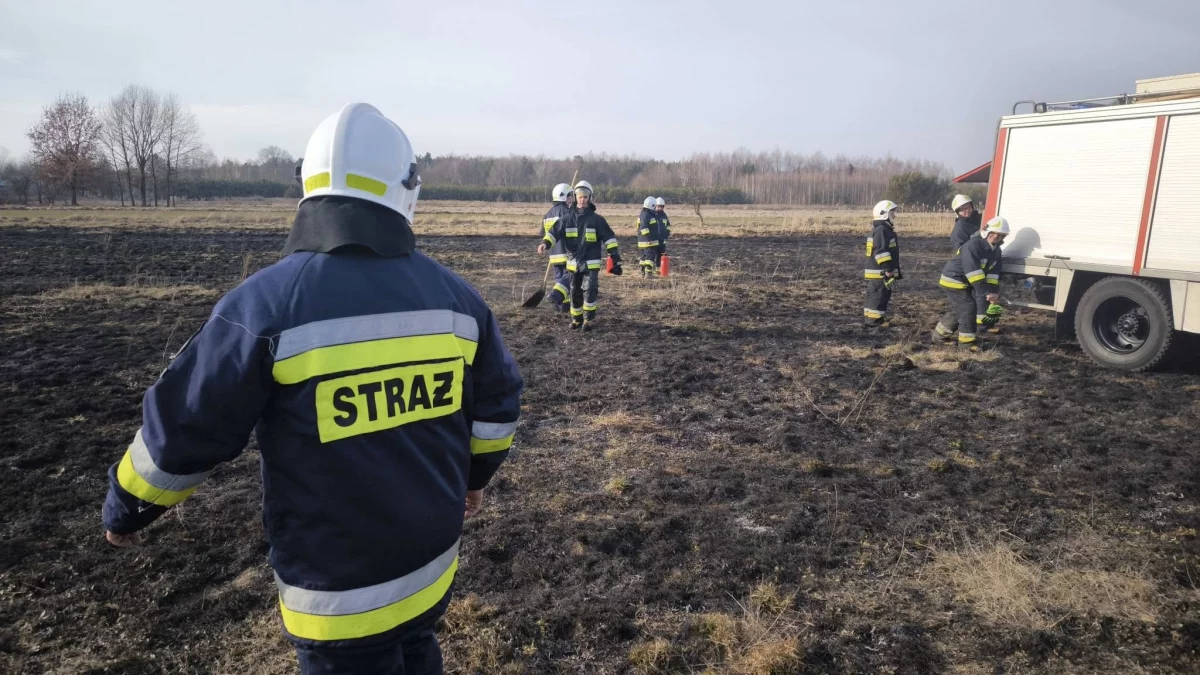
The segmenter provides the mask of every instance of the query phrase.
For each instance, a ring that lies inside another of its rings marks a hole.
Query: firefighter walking
[[[873,208],[873,229],[866,241],[866,255],[868,262],[864,272],[866,283],[866,300],[864,306],[864,325],[872,328],[889,326],[890,316],[888,311],[894,283],[903,277],[900,266],[900,249],[894,229],[895,215],[899,207],[893,202],[885,200],[877,203]]]
[[[655,211],[658,219],[661,236],[661,243],[659,249],[659,261],[661,267],[661,260],[666,254],[667,241],[671,234],[669,218],[665,211],[666,202],[664,198],[660,197],[655,199]]]
[[[568,257],[565,240],[559,240],[549,251],[549,264],[553,267],[554,285],[549,294],[550,301],[556,312],[566,314],[569,310],[569,289],[570,277],[566,269]],[[538,236],[543,239],[557,222],[568,214],[570,209],[569,199],[573,196],[571,186],[566,183],[560,183],[552,189],[552,206],[543,217],[542,229]]]
[[[647,197],[644,201],[637,224],[637,237],[640,261],[641,274],[643,278],[655,277],[658,273],[662,253],[665,245],[660,218],[656,212],[656,203],[654,197]]]
[[[417,250],[411,224],[420,185],[413,150],[403,130],[371,106],[357,102],[322,121],[310,138],[299,174],[304,193],[281,260],[247,279],[219,301],[205,325],[187,342],[143,398],[142,425],[121,460],[111,468],[102,517],[108,542],[123,547],[141,544],[140,531],[196,490],[219,464],[235,459],[256,430],[262,468],[264,522],[285,634],[294,643],[302,673],[442,673],[442,659],[433,627],[447,606],[458,565],[463,521],[482,508],[483,490],[506,457],[517,426],[523,381],[487,304],[466,282]]]
[[[575,206],[547,232],[537,250],[540,255],[553,248],[559,241],[564,241],[568,256],[566,270],[570,277],[570,313],[572,330],[581,328],[586,332],[594,329],[597,310],[598,277],[605,252],[613,261],[611,273],[618,276],[622,275],[618,241],[606,220],[596,212],[596,206],[592,201],[593,187],[586,181],[580,181],[574,188]]]
[[[1003,307],[997,303],[1002,265],[1001,245],[1010,231],[1009,223],[1003,217],[995,217],[987,222],[979,237],[970,237],[944,266],[939,284],[945,290],[951,309],[940,319],[933,332],[933,339],[938,342],[950,342],[957,331],[959,345],[978,349],[978,330],[995,329],[1003,313]]]

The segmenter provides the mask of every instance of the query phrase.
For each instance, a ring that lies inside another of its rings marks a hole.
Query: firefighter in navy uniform
[[[663,239],[660,220],[655,211],[655,197],[647,197],[644,201],[642,210],[640,211],[637,226],[637,237],[642,278],[654,277],[658,272],[663,244]]]
[[[960,194],[954,197],[952,201],[952,208],[955,212],[957,217],[950,236],[951,251],[956,251],[972,237],[978,234],[982,227],[982,214],[976,210],[970,197]]]
[[[482,508],[483,489],[506,457],[517,423],[523,382],[486,303],[465,281],[418,251],[410,225],[419,190],[413,151],[403,131],[370,105],[356,103],[323,120],[309,140],[301,171],[304,193],[281,260],[247,279],[218,302],[211,317],[180,351],[143,398],[142,425],[122,459],[110,469],[103,519],[107,540],[118,547],[140,544],[140,531],[195,490],[218,465],[238,457],[255,429],[262,462],[264,522],[286,635],[295,645],[302,673],[442,673],[442,659],[433,628],[449,601],[464,520]]]
[[[888,327],[890,317],[888,310],[894,282],[902,277],[900,266],[900,254],[898,242],[893,226],[898,204],[885,200],[877,203],[873,208],[873,227],[871,235],[866,239],[866,255],[868,262],[864,272],[866,283],[866,301],[864,305],[864,325],[868,327]]]
[[[547,233],[538,248],[539,255],[556,245],[558,241],[565,240],[568,253],[567,271],[571,277],[570,302],[571,328],[591,331],[595,326],[599,272],[605,250],[613,260],[612,274],[619,276],[623,273],[619,252],[619,243],[606,220],[596,212],[596,207],[591,200],[593,192],[591,185],[586,181],[580,181],[574,188],[576,204],[566,217],[562,218]]]
[[[665,199],[659,196],[655,201],[655,209],[658,219],[661,236],[661,243],[659,249],[659,253],[660,265],[662,256],[666,255],[666,245],[671,233],[669,218],[665,211]]]
[[[951,308],[937,324],[932,337],[936,342],[950,342],[957,331],[959,345],[977,349],[979,329],[994,329],[1003,313],[1003,307],[997,303],[1002,265],[1001,245],[1010,231],[1009,223],[1002,217],[995,217],[988,221],[980,235],[969,239],[944,266],[939,284],[946,292]]]
[[[549,262],[553,267],[555,283],[549,295],[550,301],[555,311],[566,314],[569,309],[569,289],[570,277],[566,270],[568,255],[564,241],[558,241],[549,253]],[[561,218],[567,215],[572,207],[568,203],[568,198],[573,196],[571,186],[566,183],[560,183],[553,188],[552,195],[553,206],[544,216],[539,238],[543,238]]]

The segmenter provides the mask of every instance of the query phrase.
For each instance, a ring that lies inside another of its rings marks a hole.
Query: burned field
[[[945,304],[934,284],[945,252],[945,238],[905,237],[905,283],[894,299],[897,322],[882,333],[862,329],[861,235],[801,233],[764,236],[676,236],[670,280],[602,277],[597,333],[576,335],[547,306],[521,311],[517,302],[542,279],[529,236],[422,236],[421,248],[467,277],[491,303],[528,382],[516,451],[489,490],[486,511],[467,525],[456,596],[441,636],[451,672],[688,672],[789,673],[1196,672],[1200,667],[1200,465],[1196,460],[1200,383],[1194,371],[1130,376],[1097,369],[1075,346],[1054,344],[1051,316],[1010,311],[1000,337],[977,355],[928,345],[927,333]],[[107,466],[117,459],[139,424],[141,395],[223,292],[277,258],[286,233],[278,228],[82,228],[11,225],[0,228],[0,454],[4,479],[0,557],[0,671],[18,673],[285,673],[295,666],[279,628],[260,519],[257,456],[253,446],[152,527],[142,548],[116,551],[104,543],[99,520]],[[632,238],[619,231],[627,257]]]

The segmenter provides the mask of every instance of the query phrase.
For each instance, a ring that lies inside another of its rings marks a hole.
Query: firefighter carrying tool
[[[566,270],[566,265],[568,257],[565,240],[557,242],[549,252],[549,264],[553,267],[554,285],[549,294],[551,303],[555,311],[566,314],[569,309],[569,289],[570,277]],[[540,237],[544,237],[559,220],[568,214],[571,208],[567,202],[572,192],[571,186],[566,183],[560,183],[553,188],[552,195],[553,206],[545,215],[542,222],[543,229],[540,233]]]
[[[413,150],[404,132],[375,108],[355,102],[322,121],[309,140],[299,174],[304,193],[281,260],[250,277],[218,301],[211,317],[177,354],[143,398],[142,425],[121,460],[112,467],[102,516],[108,542],[123,548],[141,543],[140,531],[199,487],[219,464],[236,459],[256,430],[262,468],[264,522],[285,634],[295,644],[301,673],[441,673],[442,659],[433,628],[447,606],[457,567],[464,520],[482,508],[483,490],[508,453],[517,425],[523,381],[487,304],[465,281],[417,250],[411,224],[420,185]]]
[[[866,239],[866,256],[869,262],[863,272],[866,282],[866,301],[864,307],[864,325],[868,327],[888,327],[890,316],[888,310],[893,284],[902,277],[899,246],[894,227],[895,215],[899,207],[893,202],[885,200],[877,203],[873,208],[873,227],[871,235]]]
[[[620,276],[623,272],[620,261],[619,244],[606,220],[596,212],[596,205],[590,201],[594,190],[587,181],[580,181],[574,188],[576,205],[548,231],[538,249],[539,254],[544,254],[548,248],[553,248],[558,241],[565,240],[569,257],[566,268],[571,277],[570,290],[570,304],[571,328],[591,331],[595,325],[599,272],[605,250],[613,260],[612,275]]]
[[[949,342],[958,332],[958,344],[978,349],[977,329],[993,329],[997,324],[1004,309],[997,302],[1002,266],[1001,245],[1010,231],[1008,221],[1000,216],[988,221],[979,237],[971,237],[944,266],[939,284],[945,291],[951,308],[936,325],[932,337],[936,342]]]

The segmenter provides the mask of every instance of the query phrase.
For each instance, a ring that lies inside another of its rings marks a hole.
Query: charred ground
[[[944,238],[905,238],[906,281],[895,299],[897,326],[878,333],[861,329],[861,236],[801,233],[793,236],[679,236],[671,241],[676,274],[669,280],[601,279],[600,331],[576,335],[546,306],[523,312],[516,304],[542,277],[527,236],[425,236],[420,246],[474,283],[491,303],[528,382],[516,451],[489,491],[488,510],[468,525],[456,599],[442,637],[454,672],[934,672],[1196,672],[1200,642],[1200,558],[1196,447],[1200,380],[1185,372],[1130,376],[1099,370],[1074,347],[1054,344],[1051,318],[1037,313],[1006,317],[1004,334],[977,355],[927,345],[926,336],[944,301],[933,284],[945,253]],[[278,628],[259,515],[257,457],[253,447],[152,528],[146,547],[120,552],[104,544],[98,519],[107,469],[139,425],[141,394],[221,295],[250,272],[276,261],[285,236],[279,229],[91,229],[12,225],[0,228],[0,466],[5,477],[0,575],[0,671],[19,673],[289,672],[294,663]]]

